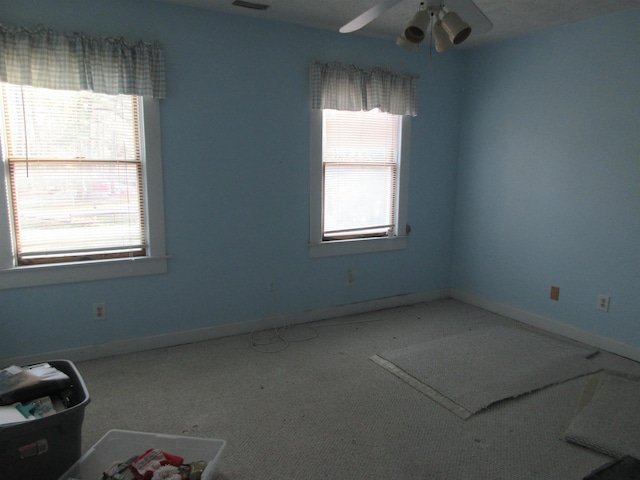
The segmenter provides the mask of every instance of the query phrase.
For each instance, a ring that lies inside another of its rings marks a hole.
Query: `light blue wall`
[[[0,0],[0,22],[6,25],[34,26],[41,23],[56,30],[162,41],[167,59],[169,97],[161,103],[167,244],[173,257],[166,275],[0,291],[0,358],[10,358],[239,322],[417,292],[428,292],[451,287],[640,348],[640,273],[640,176],[639,9],[517,39],[504,45],[442,55],[409,55],[390,42],[223,15],[146,0]],[[313,259],[308,256],[309,150],[308,65],[315,60],[351,62],[364,66],[381,66],[419,74],[420,115],[413,120],[409,214],[412,231],[408,250],[379,254]],[[109,321],[93,322],[92,303],[107,301]],[[594,309],[599,293],[612,295],[608,315]],[[560,302],[547,299],[551,284],[561,286]],[[345,287],[345,271],[357,270],[356,285]],[[275,302],[266,285],[277,283]]]
[[[452,286],[478,296],[640,348],[640,10],[636,9],[537,34],[498,46],[475,51],[466,58],[467,77],[461,137]],[[611,295],[610,312],[604,313],[596,310],[597,294]],[[561,287],[559,302],[549,300],[550,285]]]
[[[426,51],[416,56],[399,49],[391,42],[223,15],[146,0],[0,0],[0,23],[32,27],[40,23],[59,31],[82,31],[93,36],[122,36],[130,39],[159,40],[164,46],[167,65],[168,97],[161,104],[166,223],[168,252],[173,255],[166,275],[0,291],[0,358],[10,358],[264,318],[276,313],[292,313],[411,293],[446,289],[450,286],[455,170],[458,147],[462,55],[454,53],[428,60]],[[419,74],[419,115],[412,124],[409,218],[412,230],[407,250],[378,254],[310,259],[307,247],[309,227],[309,128],[308,65],[317,60],[379,66]],[[106,301],[109,321],[93,322],[92,303]],[[344,275],[350,269],[357,271],[356,284],[346,287]],[[278,285],[275,301],[267,286],[271,281]],[[428,113],[435,109],[445,112],[440,118]]]

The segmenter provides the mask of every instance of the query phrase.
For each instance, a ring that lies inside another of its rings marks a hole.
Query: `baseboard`
[[[407,294],[307,311],[289,313],[246,321],[138,338],[80,347],[0,360],[1,365],[27,365],[57,359],[64,359],[76,362],[140,351],[170,347],[234,335],[246,334],[276,326],[302,324],[329,318],[333,318],[431,301],[449,296],[449,289]]]
[[[450,297],[464,302],[547,331],[614,354],[640,362],[640,349],[616,340],[568,325],[552,319],[528,312],[464,291],[456,289],[450,289]]]

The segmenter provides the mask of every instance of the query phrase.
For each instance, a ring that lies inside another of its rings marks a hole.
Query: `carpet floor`
[[[290,335],[286,348],[258,348],[242,335],[76,363],[91,395],[83,426],[83,452],[110,430],[117,429],[223,439],[228,443],[220,461],[220,480],[261,479],[401,479],[436,479],[440,480],[493,479],[580,479],[612,457],[566,441],[563,435],[577,414],[578,403],[591,375],[568,380],[513,399],[501,401],[464,420],[371,361],[370,357],[381,352],[394,351],[453,335],[498,327],[528,328],[517,322],[452,299],[442,300],[322,321],[281,331],[281,335]],[[640,364],[602,351],[592,359],[602,368],[640,376]]]

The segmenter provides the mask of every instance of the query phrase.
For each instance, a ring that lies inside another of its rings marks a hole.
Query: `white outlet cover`
[[[102,303],[96,303],[93,305],[94,315],[94,320],[106,320],[107,317],[106,304],[101,302]]]
[[[602,311],[607,312],[608,312],[609,308],[610,297],[607,295],[599,295],[598,297],[598,301],[597,308]]]

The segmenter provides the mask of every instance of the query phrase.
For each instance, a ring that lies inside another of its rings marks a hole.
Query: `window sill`
[[[351,240],[344,240],[318,243],[314,243],[309,245],[310,256],[314,258],[321,257],[370,253],[405,249],[407,245],[407,236],[399,236],[391,238],[378,238]]]
[[[82,262],[62,264],[16,267],[0,271],[0,289],[6,289],[80,282],[98,280],[159,274],[166,273],[168,256],[161,257],[142,257],[130,259],[106,260],[90,262]]]

